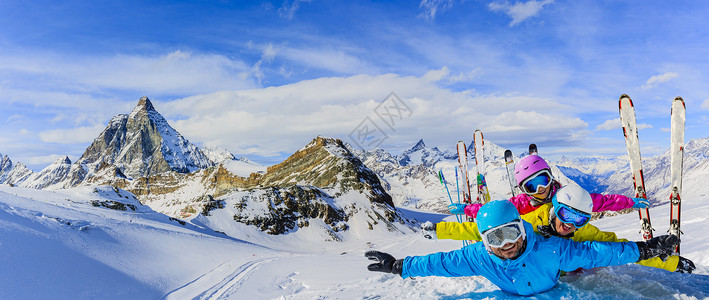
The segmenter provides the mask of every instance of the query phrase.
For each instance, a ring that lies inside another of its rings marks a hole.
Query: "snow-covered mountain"
[[[425,144],[422,138],[410,149],[403,152],[395,157],[400,166],[418,165],[431,166],[440,161],[445,159],[446,160],[457,159],[457,154],[446,151],[441,151],[436,147],[428,148]]]
[[[214,165],[200,149],[191,143],[169,125],[163,116],[157,112],[147,96],[139,99],[137,105],[129,115],[120,114],[112,118],[105,130],[100,134],[76,162],[88,168],[88,176],[108,165],[115,165],[121,173],[131,178],[137,178],[174,171],[181,173],[187,173],[210,167]]]
[[[363,161],[365,165],[377,174],[386,190],[392,196],[395,206],[441,212],[448,212],[447,206],[451,201],[445,188],[441,183],[438,177],[438,171],[442,170],[453,202],[458,202],[457,190],[463,188],[463,179],[458,179],[457,185],[455,171],[459,164],[457,154],[429,147],[421,140],[414,146],[396,157],[386,151],[379,149],[364,151],[348,148]],[[485,141],[483,150],[486,163],[484,172],[489,191],[492,199],[509,199],[512,195],[504,159],[505,149],[489,141]],[[477,167],[474,160],[474,147],[468,147],[468,169],[470,174],[477,174]],[[567,184],[572,181],[557,167],[552,164],[552,171],[557,179],[563,184]],[[475,183],[471,177],[471,191],[476,191]],[[515,158],[516,161],[527,154],[523,154]]]
[[[142,97],[131,113],[116,115],[76,162],[72,164],[68,157],[62,158],[36,174],[20,165],[14,166],[8,171],[4,169],[13,164],[7,157],[3,157],[3,168],[0,174],[0,182],[34,188],[66,188],[81,185],[109,184],[114,185],[127,186],[126,181],[154,175],[168,174],[172,172],[188,173],[214,166],[214,164],[199,148],[192,144],[168,124],[164,117],[157,112],[148,97]]]
[[[607,181],[608,177],[621,170],[630,168],[628,160],[625,156],[617,157],[601,157],[599,156],[589,157],[569,158],[563,155],[562,158],[555,163],[565,175],[586,189],[590,192],[599,193],[603,193],[608,189],[609,185]]]
[[[215,200],[215,204],[202,206],[203,222],[228,233],[233,225],[222,225],[225,220],[231,223],[237,222],[255,226],[271,234],[283,234],[303,230],[313,231],[320,232],[320,237],[329,240],[342,240],[342,234],[356,233],[366,235],[368,231],[384,230],[398,232],[411,232],[414,224],[401,216],[399,211],[395,210],[391,197],[385,191],[376,175],[346,148],[342,141],[330,138],[318,137],[303,148],[297,151],[283,162],[270,167],[262,174],[253,173],[247,178],[237,176],[220,167],[215,174],[208,177],[216,179],[211,191]]]
[[[63,188],[63,181],[71,171],[72,163],[70,159],[66,156],[56,160],[56,161],[38,173],[33,173],[22,182],[22,186],[39,189],[48,188]]]
[[[0,154],[0,183],[15,185],[21,184],[23,182],[34,173],[29,169],[22,163],[13,163],[10,157]]]
[[[233,174],[243,177],[249,177],[251,173],[259,173],[261,174],[266,172],[267,166],[262,165],[252,161],[245,157],[236,157],[230,152],[227,149],[219,147],[202,147],[201,150],[209,159],[217,165],[221,165]]]
[[[216,164],[223,163],[221,162],[234,160],[237,158],[230,152],[226,148],[217,147],[203,147],[199,150],[211,161]]]

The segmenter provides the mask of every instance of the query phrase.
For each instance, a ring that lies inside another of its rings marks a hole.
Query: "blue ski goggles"
[[[522,190],[525,194],[532,195],[539,193],[540,188],[548,188],[551,184],[553,180],[552,175],[548,169],[544,169],[537,172],[530,176],[521,183],[520,186]]]
[[[562,222],[567,224],[571,224],[577,228],[581,228],[589,222],[591,218],[591,215],[581,211],[577,210],[566,205],[561,203],[556,202],[554,208],[554,212],[557,218]]]
[[[511,222],[489,229],[485,231],[481,234],[484,244],[495,248],[499,248],[503,246],[508,243],[515,243],[519,238],[525,234],[524,225],[520,220],[515,220]]]

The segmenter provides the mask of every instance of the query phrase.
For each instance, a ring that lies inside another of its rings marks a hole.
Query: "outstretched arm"
[[[562,264],[561,269],[565,271],[570,271],[580,268],[589,269],[591,268],[632,263],[656,257],[660,257],[667,256],[673,253],[674,246],[678,244],[679,240],[676,236],[668,235],[664,235],[656,237],[645,242],[577,242],[569,240],[560,239],[560,253]]]
[[[606,195],[594,193],[590,193],[593,201],[593,212],[612,211],[619,211],[624,209],[635,208],[646,208],[649,206],[649,202],[645,199],[641,198],[632,198],[621,195],[616,194]]]
[[[448,252],[444,252],[434,253],[423,256],[414,256],[406,257],[403,261],[403,270],[401,275],[403,278],[414,277],[432,276],[455,277],[480,275],[480,273],[474,269],[475,265],[470,263],[467,258],[466,250],[468,247]]]
[[[588,224],[577,231],[572,239],[578,241],[593,241],[616,242],[628,242],[628,239],[618,238],[615,233],[611,232],[602,231],[591,224]],[[677,267],[685,267],[680,265],[680,257],[672,255],[668,259],[664,260],[658,257],[648,259],[637,262],[640,265],[661,269],[671,272],[679,271],[686,271],[683,269]],[[688,260],[687,266],[691,266],[691,261]],[[688,272],[694,271],[692,270],[685,270]]]
[[[517,209],[520,215],[524,215],[533,211],[538,208],[531,205],[529,200],[531,196],[524,194],[520,194],[509,199],[509,201],[513,203]],[[477,217],[477,213],[480,208],[484,204],[477,203],[467,204],[464,209],[464,213],[468,216],[475,218]]]

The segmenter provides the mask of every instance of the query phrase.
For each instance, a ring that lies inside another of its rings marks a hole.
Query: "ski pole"
[[[453,204],[452,198],[449,191],[443,175],[442,170],[439,170],[438,176],[439,174],[439,179],[441,183],[445,188],[450,200],[451,204]],[[462,223],[462,218],[459,214],[455,214],[456,218],[456,220],[460,223]],[[464,246],[468,246],[469,244],[470,243],[466,240],[464,240],[463,243]],[[456,179],[457,177],[457,168],[456,170]]]
[[[452,198],[451,196],[443,175],[442,170],[439,170],[439,174],[438,172],[440,183],[444,186],[447,193],[449,197],[450,203],[453,204]],[[460,216],[461,215],[456,214],[456,218],[460,224],[462,222]]]
[[[460,203],[460,195],[459,184],[459,180],[458,169],[456,165],[455,169],[456,183],[456,187],[458,199],[458,203]]]

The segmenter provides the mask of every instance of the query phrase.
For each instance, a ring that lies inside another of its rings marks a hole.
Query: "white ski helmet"
[[[586,190],[579,186],[574,184],[570,184],[559,189],[554,196],[552,200],[554,206],[558,206],[558,204],[562,204],[570,207],[590,215],[593,209],[593,201],[590,195]]]

